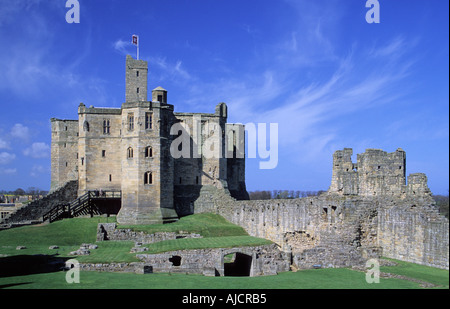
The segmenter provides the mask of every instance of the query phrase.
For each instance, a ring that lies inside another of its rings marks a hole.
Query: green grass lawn
[[[30,288],[49,289],[152,289],[420,289],[419,283],[397,279],[380,279],[380,283],[366,284],[364,273],[344,268],[338,269],[328,269],[306,270],[295,272],[284,272],[275,276],[253,277],[207,277],[200,275],[172,274],[150,274],[142,275],[138,274],[95,272],[81,272],[79,284],[68,284],[65,280],[65,272],[46,273],[30,275],[0,278],[0,287],[24,289]]]
[[[449,271],[431,267],[401,261],[397,260],[387,259],[393,261],[398,265],[394,266],[384,266],[380,267],[380,271],[383,272],[395,274],[417,279],[425,281],[449,289]]]
[[[117,288],[196,289],[319,289],[411,289],[420,288],[419,283],[398,279],[382,279],[379,284],[366,284],[364,273],[348,269],[316,269],[282,273],[276,276],[254,277],[205,277],[201,275],[169,274],[137,274],[82,272],[80,276],[81,284],[68,284],[65,280],[66,272],[26,272],[5,277],[0,277],[0,287],[7,288],[79,289],[90,288],[113,289]],[[91,255],[75,257],[80,263],[137,262],[135,254],[128,253],[135,243],[128,241],[113,241],[95,242],[97,224],[101,222],[115,222],[115,218],[94,217],[68,219],[38,226],[28,226],[0,231],[0,270],[14,263],[19,265],[36,263],[51,256],[68,257],[68,252],[77,250],[81,243],[96,243],[99,248],[91,251]],[[183,232],[194,232],[202,234],[205,238],[191,239],[187,238],[167,241],[146,245],[150,249],[145,253],[152,253],[176,250],[268,244],[267,240],[248,236],[243,229],[228,222],[220,216],[209,214],[202,214],[185,217],[175,223],[157,226],[127,227],[148,232],[162,231]],[[432,283],[442,288],[449,288],[449,271],[398,261],[398,266],[381,266],[381,271],[397,274]],[[15,250],[18,245],[28,247],[23,250]],[[48,249],[52,245],[58,245],[59,249],[54,250]]]

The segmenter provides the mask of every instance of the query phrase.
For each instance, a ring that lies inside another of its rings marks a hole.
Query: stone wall
[[[284,253],[279,250],[276,244],[262,246],[227,248],[184,250],[166,252],[158,254],[136,254],[137,258],[141,259],[146,265],[151,265],[154,272],[174,272],[203,274],[209,276],[222,276],[226,275],[224,257],[229,254],[238,253],[243,254],[248,257],[249,264],[248,275],[252,276],[275,275],[279,272],[288,271],[290,266],[290,255]]]
[[[402,207],[379,210],[378,223],[378,243],[383,249],[383,255],[392,258],[440,268],[449,269],[449,224],[446,218],[438,214],[433,212],[414,209],[406,209]]]
[[[97,230],[97,241],[101,241],[112,240],[119,241],[126,240],[138,242],[144,244],[148,244],[166,240],[170,240],[182,238],[201,238],[202,236],[198,234],[194,233],[185,233],[165,232],[161,232],[149,234],[142,232],[137,232],[130,229],[117,229],[116,223],[99,223]]]
[[[448,220],[438,214],[433,201],[429,195],[406,197],[379,196],[375,197],[349,196],[327,193],[320,196],[299,199],[248,201],[238,201],[230,197],[225,191],[209,187],[195,203],[195,212],[216,212],[231,222],[240,225],[252,236],[270,239],[279,245],[284,252],[291,252],[294,266],[300,268],[312,268],[316,263],[324,267],[343,267],[364,264],[368,258],[384,256],[431,266],[448,269]]]

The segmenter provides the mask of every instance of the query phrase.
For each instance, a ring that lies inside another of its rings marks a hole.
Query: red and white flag
[[[136,45],[137,47],[138,45],[138,36],[136,35],[132,35],[132,44]]]

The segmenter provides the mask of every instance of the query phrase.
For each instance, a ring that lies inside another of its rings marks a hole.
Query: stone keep
[[[52,141],[51,154],[52,160],[51,191],[55,190],[71,180],[78,180],[78,196],[90,190],[117,190],[122,192],[121,210],[118,215],[118,223],[137,224],[158,223],[176,219],[180,215],[193,213],[193,205],[203,187],[215,187],[229,192],[234,197],[240,199],[248,198],[245,186],[245,157],[231,157],[226,155],[227,149],[244,148],[243,125],[227,124],[227,105],[219,102],[213,114],[201,113],[174,113],[174,106],[168,103],[166,90],[161,87],[156,88],[151,92],[152,101],[147,101],[147,88],[148,62],[141,60],[136,60],[127,55],[125,70],[125,101],[120,108],[88,107],[82,103],[78,106],[78,120],[64,120],[52,118]],[[190,134],[189,145],[185,143],[180,144],[177,150],[184,149],[183,156],[174,158],[171,154],[171,145],[180,134]],[[174,124],[180,124],[185,132],[171,130]],[[206,149],[215,149],[215,155],[209,157],[204,153]],[[231,139],[226,138],[231,131]]]

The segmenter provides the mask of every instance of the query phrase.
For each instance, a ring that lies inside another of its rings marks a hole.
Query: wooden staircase
[[[96,202],[114,199],[121,199],[121,191],[100,191],[97,190],[93,191],[89,191],[87,192],[70,203],[60,204],[54,207],[49,211],[43,215],[43,222],[47,221],[52,222],[66,218],[71,218],[86,215],[90,215],[91,217],[102,214],[102,212],[97,206]]]

